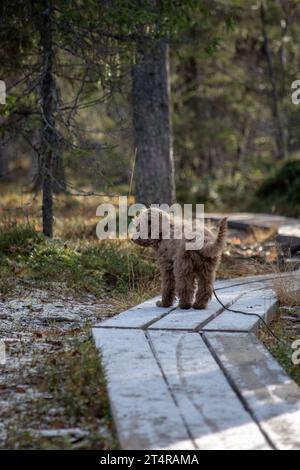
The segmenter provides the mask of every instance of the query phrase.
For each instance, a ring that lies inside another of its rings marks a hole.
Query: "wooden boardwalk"
[[[257,339],[255,333],[259,321],[258,317],[228,312],[214,299],[206,310],[181,310],[177,308],[162,309],[155,306],[156,299],[152,299],[99,324],[92,330],[96,345],[100,352],[107,379],[111,407],[122,449],[198,449],[202,450],[217,449],[255,450],[262,449],[300,449],[300,389],[286,374]],[[272,288],[274,275],[267,275],[216,282],[216,291],[222,303],[235,309],[257,314],[268,321],[276,310],[276,298]],[[300,281],[300,270],[291,275]]]
[[[212,213],[206,213],[204,218],[214,221],[218,221],[226,215],[228,218],[228,224],[229,228],[241,230],[246,230],[250,228],[269,229],[274,229],[277,233],[276,242],[282,246],[283,250],[291,250],[292,253],[296,254],[300,249],[300,218],[291,218],[283,216],[265,214],[247,213],[230,213],[226,214]]]

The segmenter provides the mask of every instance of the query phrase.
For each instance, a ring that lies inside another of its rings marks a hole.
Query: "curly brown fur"
[[[199,250],[186,250],[186,239],[184,236],[180,239],[174,238],[174,224],[167,213],[159,210],[151,208],[142,212],[136,220],[136,226],[139,227],[143,223],[147,223],[149,237],[151,233],[151,218],[159,216],[160,221],[159,238],[154,240],[150,238],[146,239],[137,238],[132,241],[142,246],[150,246],[155,249],[158,263],[160,268],[162,281],[162,300],[156,303],[158,307],[169,307],[173,305],[176,293],[179,299],[179,307],[183,309],[187,309],[192,307],[196,309],[205,309],[212,297],[216,272],[220,262],[225,245],[225,240],[227,229],[227,220],[225,217],[220,223],[219,230],[216,238],[208,228],[204,227],[204,242],[203,247]],[[169,217],[171,229],[171,234],[170,239],[163,239],[162,234],[162,221]]]

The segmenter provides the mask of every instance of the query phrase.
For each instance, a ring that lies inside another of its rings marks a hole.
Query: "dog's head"
[[[172,221],[168,213],[157,208],[150,208],[142,211],[139,216],[135,218],[134,223],[136,232],[131,239],[137,244],[141,246],[151,246],[153,247],[158,246],[162,239],[167,238],[170,231],[172,227]]]

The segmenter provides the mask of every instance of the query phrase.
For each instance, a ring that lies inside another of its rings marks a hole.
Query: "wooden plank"
[[[241,229],[247,229],[250,227],[256,227],[264,229],[274,228],[277,229],[283,225],[299,226],[299,219],[295,218],[290,218],[282,216],[266,214],[256,213],[232,213],[226,214],[210,213],[205,214],[205,219],[216,221],[220,220],[227,215],[228,219],[228,226],[232,228]]]
[[[216,291],[221,290],[228,289],[233,287],[251,285],[253,284],[258,285],[261,287],[265,282],[272,281],[273,278],[276,277],[273,273],[268,275],[264,275],[258,276],[258,275],[243,277],[232,278],[232,279],[217,280],[215,284],[215,289]]]
[[[188,330],[198,330],[203,328],[206,324],[210,325],[214,320],[214,319],[223,309],[222,305],[213,297],[207,308],[204,310],[198,310],[192,309],[184,310],[177,308],[172,311],[161,319],[154,321],[149,328],[150,330],[157,329]],[[229,307],[237,301],[241,296],[250,291],[263,288],[260,284],[258,284],[247,286],[242,285],[226,290],[218,291],[218,297],[225,306]]]
[[[249,287],[254,284],[262,287],[265,283],[269,285],[273,281],[277,278],[283,278],[281,279],[289,278],[294,279],[292,278],[299,279],[300,277],[300,269],[291,272],[279,273],[273,273],[262,275],[258,275],[243,277],[234,278],[225,280],[218,280],[215,284],[215,288],[217,291],[221,289],[227,289],[231,288],[235,286],[249,284]]]
[[[156,301],[161,298],[158,296],[142,303],[107,320],[95,325],[95,328],[101,327],[136,328],[142,328],[152,322],[158,322],[167,315],[175,310],[177,301],[173,307],[165,308],[160,308],[156,307]],[[182,324],[182,329],[186,329],[193,328],[203,322],[212,317],[221,307],[218,303],[214,303],[210,305],[208,310],[202,311],[190,309],[191,310],[181,310],[177,308],[176,312],[179,316],[180,322],[177,321],[177,316],[172,321],[178,325],[184,317],[185,321]],[[219,296],[223,298],[225,302],[229,299],[231,304],[233,302],[243,293],[250,289],[242,285],[236,287],[231,290],[230,294],[223,292]],[[252,287],[254,288],[261,287],[259,283]]]
[[[149,330],[158,329],[185,330],[191,330],[198,329],[210,319],[213,319],[222,308],[222,306],[213,298],[205,310],[198,310],[192,309],[184,310],[177,308],[168,314],[168,315],[152,324],[149,328]],[[220,298],[224,303],[229,305],[237,299],[240,294],[239,293],[235,294],[229,291],[220,292]]]
[[[106,374],[108,391],[113,415],[122,449],[184,449],[191,450],[195,449],[176,405],[170,393],[143,331],[137,330],[94,328],[93,334],[97,348],[101,351],[102,363]]]
[[[130,328],[141,328],[154,320],[158,320],[169,312],[176,307],[164,308],[160,308],[156,307],[156,301],[160,299],[160,297],[155,297],[115,316],[94,326],[96,327],[107,327]]]
[[[244,295],[229,308],[251,314],[249,315],[241,314],[228,311],[224,311],[216,318],[203,327],[203,331],[229,331],[246,332],[255,329],[259,322],[259,318],[260,317],[266,319],[275,314],[277,303],[277,299],[275,294],[272,289],[265,289],[267,290],[252,291]],[[252,314],[260,315],[257,317]]]
[[[209,319],[214,317],[221,307],[214,303],[210,304],[207,310],[203,311],[195,310],[186,310],[182,311],[177,309],[175,313],[176,302],[173,307],[167,308],[160,308],[156,307],[156,301],[161,298],[158,296],[134,307],[94,326],[99,327],[136,328],[146,328],[147,325],[153,323],[153,328],[169,328],[169,322],[172,324],[171,328],[187,329],[193,329],[199,327]],[[228,306],[237,300],[243,294],[251,290],[261,289],[265,286],[271,287],[272,283],[272,279],[278,275],[257,276],[253,276],[245,278],[238,278],[230,280],[217,281],[215,286],[219,296],[224,302]],[[296,279],[300,279],[300,270],[291,273],[282,274],[283,278],[291,276]],[[170,312],[173,312],[169,320]],[[229,294],[225,293],[228,288]]]
[[[148,330],[162,329],[183,330],[192,330],[197,328],[201,324],[205,322],[209,319],[214,317],[221,308],[220,304],[213,300],[209,305],[207,309],[203,310],[189,309],[181,309],[177,308],[161,319],[155,322],[150,326],[149,326]]]
[[[159,362],[193,438],[198,448],[202,450],[254,450],[270,448],[259,428],[245,409],[225,378],[225,377],[198,333],[159,331],[152,331],[148,333]]]
[[[284,450],[300,450],[300,389],[287,375],[279,365],[259,341],[254,334],[235,334],[207,333],[205,336],[224,368],[226,373],[234,383],[249,408],[277,449]]]

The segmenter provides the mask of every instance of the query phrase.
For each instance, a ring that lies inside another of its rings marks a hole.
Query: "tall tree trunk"
[[[44,175],[43,162],[41,157],[41,153],[40,149],[41,145],[41,134],[39,129],[35,129],[32,134],[31,151],[31,155],[30,178],[32,182],[32,191],[38,192],[42,190],[43,186],[43,179]],[[65,192],[67,187],[66,182],[65,167],[62,159],[62,155],[61,146],[57,141],[58,137],[56,133],[55,137],[55,141],[54,150],[58,151],[58,155],[54,157],[55,166],[54,170],[53,187],[53,192],[57,194]]]
[[[172,204],[175,200],[174,162],[173,154],[172,131],[170,109],[169,53],[168,45],[161,41],[151,46],[140,45],[140,49],[137,62],[133,69],[133,86],[132,93],[134,137],[136,157],[135,174],[137,202],[147,205],[154,204]]]
[[[54,171],[54,177],[55,179],[53,185],[53,190],[55,194],[58,194],[66,192],[67,187],[66,186],[66,180],[65,169],[60,150],[60,146],[58,146],[59,152],[59,154],[56,159],[56,163]]]
[[[55,84],[53,74],[53,40],[52,36],[53,18],[53,9],[52,0],[43,0],[42,4],[43,6],[40,35],[43,54],[43,65],[41,89],[41,107],[42,121],[43,125],[41,135],[41,158],[43,170],[43,200],[42,204],[43,220],[43,232],[47,237],[52,237],[53,233],[53,176],[56,163],[56,155],[55,146],[57,143],[57,136],[55,128],[54,112],[55,106]]]
[[[0,183],[8,179],[9,179],[8,159],[7,156],[6,149],[0,146]]]
[[[267,63],[268,69],[269,78],[271,86],[272,112],[273,117],[275,126],[275,135],[278,157],[281,159],[286,159],[287,157],[286,135],[284,127],[284,123],[280,108],[279,97],[276,81],[275,73],[272,54],[269,44],[269,39],[267,29],[266,6],[265,1],[261,0],[260,7],[260,15],[262,30],[264,45],[263,49],[265,54]]]

